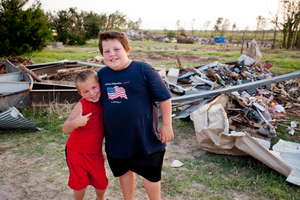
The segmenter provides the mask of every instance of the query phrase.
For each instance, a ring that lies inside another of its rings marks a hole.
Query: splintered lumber
[[[36,74],[31,70],[27,68],[27,67],[22,64],[21,64],[17,67],[24,72],[29,74],[37,81],[42,82],[42,79],[39,78],[37,74]]]

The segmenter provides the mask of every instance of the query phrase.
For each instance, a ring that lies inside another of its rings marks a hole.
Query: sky
[[[199,30],[204,28],[208,21],[210,22],[208,26],[210,30],[215,24],[218,17],[228,18],[231,24],[235,23],[239,30],[248,29],[253,31],[256,27],[256,20],[257,16],[261,16],[265,18],[270,19],[278,12],[279,0],[195,0],[182,0],[178,1],[174,0],[149,0],[147,1],[139,0],[61,0],[40,0],[43,9],[47,11],[55,11],[64,10],[72,7],[76,7],[78,11],[93,11],[97,13],[104,13],[108,14],[119,11],[127,16],[129,20],[137,21],[140,17],[142,21],[141,28],[146,29],[159,29],[176,30],[178,19],[180,26],[187,30]],[[29,1],[33,2],[34,0]]]

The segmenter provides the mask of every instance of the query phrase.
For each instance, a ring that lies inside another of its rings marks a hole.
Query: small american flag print
[[[113,87],[107,87],[107,91],[108,97],[111,101],[112,100],[116,99],[120,97],[121,98],[123,98],[127,100],[128,99],[126,93],[125,89],[123,87],[115,86]]]

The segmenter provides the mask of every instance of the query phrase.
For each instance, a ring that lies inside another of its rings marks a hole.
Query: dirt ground
[[[64,160],[64,156],[62,152],[64,148],[63,144],[50,143],[46,146],[44,146],[45,150],[43,155],[30,155],[21,152],[27,150],[26,144],[22,145],[22,142],[14,141],[1,142],[0,153],[1,166],[0,167],[0,200],[18,200],[22,199],[39,200],[45,200],[52,199],[61,200],[72,199],[72,191],[66,186],[68,178],[68,170]],[[168,145],[163,167],[170,167],[171,162],[175,159],[179,160],[188,159],[193,159],[194,156],[199,156],[204,152],[197,148],[196,138],[190,137],[180,139],[177,144],[171,143]],[[107,165],[107,172],[110,182],[106,195],[106,200],[117,200],[121,199],[121,195],[118,184],[118,179],[113,177]],[[138,178],[137,191],[136,196],[138,200],[146,199],[145,192],[142,186],[141,178]],[[95,199],[95,196],[92,187],[88,187],[85,199]],[[173,197],[164,197],[165,200],[178,200],[183,198],[181,197],[175,198]],[[40,144],[32,144],[36,146]]]
[[[176,57],[173,55],[168,54],[164,54],[160,53],[161,54],[153,53],[144,53],[138,52],[140,53],[136,53],[131,56],[132,59],[137,60],[143,61],[148,63],[155,67],[156,65],[161,63],[163,61],[167,61],[174,62],[174,67],[176,67]],[[208,57],[200,56],[186,55],[182,55],[179,57],[183,67],[185,67],[184,63],[185,64],[193,64],[193,66],[198,66],[204,64],[205,64],[216,61],[219,58],[212,56]]]

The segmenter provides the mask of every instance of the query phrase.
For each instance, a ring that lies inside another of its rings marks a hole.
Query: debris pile
[[[1,84],[0,91],[0,109],[3,110],[13,106],[20,108],[31,106],[46,106],[54,102],[57,103],[75,103],[80,97],[76,90],[74,82],[75,76],[79,73],[86,70],[99,70],[103,65],[97,63],[97,59],[93,62],[71,61],[65,60],[54,62],[36,64],[32,64],[30,59],[19,57],[12,57],[7,60],[0,63],[0,80]]]
[[[229,101],[225,109],[227,114],[231,130],[247,130],[247,132],[255,134],[258,133],[263,136],[272,137],[276,136],[276,129],[278,124],[282,121],[282,117],[287,115],[288,108],[294,108],[288,114],[291,115],[293,111],[295,116],[299,116],[300,90],[299,91],[300,81],[300,73],[296,72],[280,76],[276,76],[269,71],[270,65],[270,61],[264,65],[256,63],[261,57],[252,58],[246,55],[242,55],[237,62],[225,63],[215,62],[205,65],[192,68],[172,68],[168,70],[165,80],[169,85],[170,89],[174,96],[173,101],[173,106],[177,113],[174,117],[175,119],[188,117],[190,113],[198,109],[215,98],[218,94],[227,93]]]
[[[260,138],[254,137],[249,134],[245,130],[237,131],[230,131],[230,127],[228,118],[225,109],[229,103],[230,97],[224,94],[222,94],[209,103],[201,107],[191,114],[191,118],[194,124],[197,140],[200,148],[207,151],[219,154],[234,155],[247,155],[251,156],[287,177],[286,181],[294,184],[300,186],[300,144],[298,143],[281,140],[271,147],[271,142]],[[292,126],[295,126],[294,122]]]

